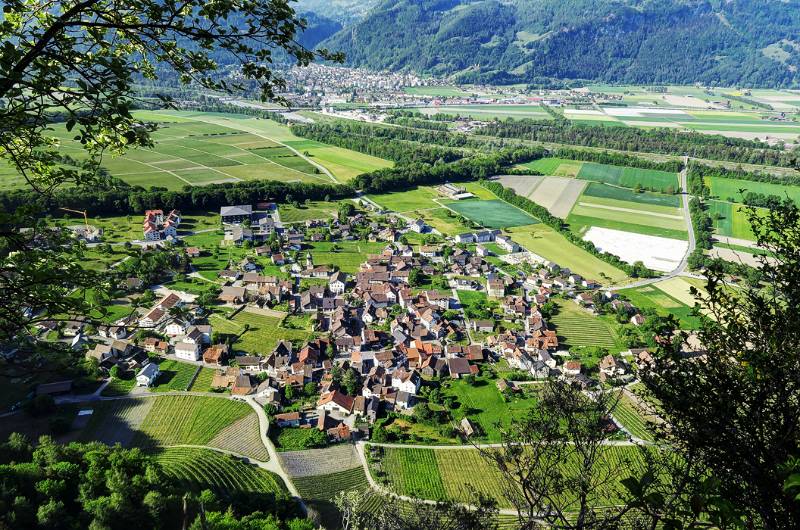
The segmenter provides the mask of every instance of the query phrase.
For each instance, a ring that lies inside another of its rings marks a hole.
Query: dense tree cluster
[[[509,119],[504,121],[492,121],[485,129],[486,134],[502,138],[515,138],[534,141],[557,143],[640,152],[655,153],[754,164],[793,167],[797,164],[798,154],[794,151],[787,151],[778,146],[772,146],[760,142],[665,128],[644,129],[635,127],[606,127],[573,123],[566,120],[545,121],[528,119],[522,120]]]
[[[209,490],[192,493],[165,474],[158,463],[139,449],[124,449],[118,446],[112,447],[99,443],[61,445],[44,436],[35,448],[21,435],[13,434],[0,447],[0,525],[5,528],[114,529],[167,529],[180,527],[182,522],[194,521],[192,528],[218,529],[241,528],[308,530],[314,527],[310,522],[298,519],[298,508],[287,496],[255,495],[241,503],[235,500],[225,503]]]

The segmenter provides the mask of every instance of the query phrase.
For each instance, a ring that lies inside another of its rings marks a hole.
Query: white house
[[[417,219],[409,223],[409,229],[413,231],[418,233],[422,233],[426,230],[427,226],[422,219]]]
[[[185,334],[187,329],[189,326],[186,322],[176,319],[171,322],[167,325],[165,329],[165,333],[169,336],[176,336]]]
[[[152,386],[158,377],[160,372],[157,364],[152,362],[145,365],[136,376],[137,386]]]
[[[474,234],[470,233],[466,233],[462,234],[459,234],[455,236],[455,242],[458,243],[463,243],[468,244],[473,243],[475,242],[475,238]]]
[[[414,395],[418,392],[421,382],[419,375],[414,371],[408,371],[401,369],[397,369],[392,375],[392,387],[397,388],[399,391],[408,393]]]
[[[332,294],[336,295],[343,294],[345,290],[346,286],[346,275],[340,271],[338,271],[332,275],[329,280],[329,289]]]
[[[180,359],[192,361],[196,361],[200,359],[200,345],[198,344],[183,342],[177,342],[174,347],[175,356]]]

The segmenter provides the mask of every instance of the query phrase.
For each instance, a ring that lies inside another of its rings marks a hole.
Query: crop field
[[[581,234],[585,232],[588,227],[595,226],[644,234],[679,239],[688,239],[687,226],[682,211],[675,207],[652,204],[588,195],[584,193],[578,200],[567,218],[570,228],[575,232]]]
[[[632,399],[624,392],[622,392],[619,400],[612,413],[613,417],[617,421],[633,436],[642,440],[653,442],[653,436],[648,427],[652,422]]]
[[[638,185],[644,188],[657,190],[668,193],[672,190],[678,189],[678,179],[677,174],[661,171],[608,165],[589,162],[585,162],[576,176],[581,179],[601,182],[623,187],[634,188]]]
[[[140,425],[140,429],[133,441],[134,445],[146,447],[165,446],[181,444],[206,445],[220,432],[252,411],[251,407],[244,403],[223,398],[170,395],[147,399],[155,402]]]
[[[752,231],[744,205],[720,201],[712,200],[707,202],[709,210],[708,211],[712,219],[715,232],[724,236],[753,241],[755,240],[755,236]]]
[[[609,323],[598,317],[590,314],[570,301],[558,301],[558,313],[551,317],[550,321],[555,327],[560,340],[573,347],[595,346],[607,349],[612,352],[617,352],[623,349],[615,331]]]
[[[287,126],[275,122],[245,116],[195,112],[164,112],[142,111],[134,114],[144,119],[157,123],[159,127],[153,134],[155,147],[147,149],[133,149],[121,156],[105,156],[102,165],[111,175],[131,184],[145,187],[158,186],[177,191],[187,185],[193,186],[219,182],[234,182],[246,180],[272,180],[317,183],[345,182],[362,173],[393,165],[390,161],[316,142],[310,144],[305,140],[294,136]],[[79,161],[87,157],[84,151],[62,124],[55,124],[50,134],[61,141],[60,150]],[[3,166],[0,170],[0,190],[25,187],[25,182],[11,166]],[[325,174],[315,163],[328,170],[334,177]]]
[[[93,407],[93,414],[81,434],[81,439],[85,441],[97,440],[110,445],[118,443],[126,447],[132,444],[139,430],[146,419],[157,399],[164,398],[141,398],[139,399],[122,399],[98,402]]]
[[[467,218],[485,227],[495,229],[536,224],[540,222],[525,212],[501,200],[480,200],[450,201],[446,202],[447,207],[457,212]]]
[[[384,447],[378,465],[373,464],[373,472],[378,480],[385,480],[389,489],[397,494],[435,500],[451,500],[464,503],[475,503],[475,493],[483,493],[498,501],[499,507],[511,507],[504,494],[507,484],[498,471],[483,459],[476,449],[446,449],[388,448]],[[620,470],[619,481],[627,477],[625,470],[640,467],[642,458],[637,446],[610,446],[603,449],[604,461],[602,467]],[[599,506],[615,503],[623,489],[621,483],[607,484],[602,491],[593,492],[594,499]],[[578,464],[574,457],[564,464],[569,469],[574,469]]]
[[[195,392],[207,392],[211,391],[211,386],[215,370],[207,367],[202,367],[199,373],[191,385],[188,390]]]
[[[436,107],[423,107],[415,109],[426,115],[443,114],[456,115],[484,121],[499,119],[514,118],[523,119],[527,118],[541,120],[549,120],[553,118],[537,105],[488,105],[476,104],[474,105],[444,105]]]
[[[186,488],[196,493],[204,489],[210,489],[224,499],[228,499],[242,493],[287,495],[287,489],[281,478],[273,473],[245,463],[234,457],[206,449],[177,447],[164,449],[157,453],[156,459],[162,466],[165,473],[178,481]]]
[[[252,412],[226,427],[209,441],[208,446],[230,451],[239,454],[264,462],[269,460],[269,454],[261,439],[260,432],[260,426],[257,414]]]
[[[150,390],[157,392],[182,391],[188,390],[189,385],[198,369],[198,366],[169,359],[164,359],[159,364],[159,369],[160,373],[155,385]]]
[[[543,224],[533,226],[515,227],[508,230],[514,240],[527,250],[556,263],[586,277],[604,283],[610,282],[615,283],[624,281],[628,276],[622,271],[569,242],[561,235],[551,228]]]
[[[281,452],[279,456],[282,464],[288,475],[292,477],[306,477],[316,475],[328,475],[350,470],[355,467],[361,467],[361,461],[355,448],[352,444],[337,444],[329,447],[318,449],[309,449],[297,451],[289,451]]]
[[[293,482],[299,494],[306,504],[320,513],[324,528],[333,529],[340,528],[341,522],[340,513],[332,501],[338,493],[355,490],[364,492],[369,486],[363,467],[360,465],[349,470],[326,474],[298,478],[294,478]]]
[[[745,189],[745,194],[752,192],[767,195],[773,195],[783,198],[788,197],[800,206],[800,186],[786,185],[737,179],[731,179],[714,177],[706,178],[706,184],[710,187],[712,195],[722,200],[736,203],[741,202],[743,198],[740,190]]]
[[[405,93],[415,95],[439,96],[442,97],[453,97],[468,96],[469,93],[455,86],[420,86],[418,87],[406,87],[403,89]]]
[[[459,220],[459,216],[452,211],[444,207],[432,209],[416,211],[414,216],[417,216],[434,229],[445,235],[453,236],[457,234],[472,231],[471,227],[463,223]]]
[[[649,192],[644,192],[638,193],[628,188],[618,187],[596,182],[590,182],[583,193],[587,197],[591,197],[613,199],[621,201],[640,203],[648,205],[663,206],[677,208],[681,208],[681,199],[679,195],[671,195]]]
[[[671,297],[677,300],[686,306],[693,307],[697,299],[691,294],[691,288],[694,287],[701,293],[705,293],[705,282],[701,279],[679,277],[675,277],[652,284],[652,285]]]
[[[549,176],[545,177],[531,176],[508,175],[496,177],[496,180],[506,187],[513,189],[518,195],[526,197],[547,209],[553,215],[562,219],[567,217],[586,186],[588,182],[572,178]]]
[[[308,330],[289,329],[281,326],[281,318],[242,311],[235,316],[232,320],[217,314],[211,315],[209,321],[214,326],[214,330],[223,333],[237,335],[237,339],[233,346],[234,350],[250,353],[268,354],[277,344],[281,340],[289,340],[295,342],[305,342],[310,339],[313,334]],[[245,326],[249,326],[246,331]]]
[[[311,252],[315,265],[321,265],[326,264],[336,267],[345,272],[352,274],[356,273],[362,263],[366,261],[368,255],[380,253],[385,246],[384,242],[343,241],[335,243],[323,242],[311,243],[309,251]]]
[[[699,324],[699,318],[692,314],[692,307],[674,298],[658,288],[651,285],[630,289],[622,289],[617,292],[629,299],[632,304],[638,308],[655,310],[660,316],[674,315],[679,321],[682,329],[696,329]]]
[[[580,171],[584,163],[580,161],[576,161],[556,158],[543,158],[520,165],[538,172],[544,175],[552,176],[575,177]]]

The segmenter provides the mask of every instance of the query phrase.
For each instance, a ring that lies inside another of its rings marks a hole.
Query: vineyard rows
[[[269,454],[261,439],[259,421],[256,413],[252,412],[220,431],[207,445],[240,454],[264,462],[269,460]]]
[[[92,416],[81,434],[82,440],[98,440],[111,445],[118,443],[124,446],[130,446],[133,441],[138,430],[146,419],[154,403],[154,399],[121,399],[117,400],[99,402],[94,405]]]
[[[653,423],[648,421],[638,406],[628,396],[623,393],[613,412],[613,417],[622,424],[629,433],[635,437],[648,441],[653,441],[652,433],[648,429],[648,424]]]

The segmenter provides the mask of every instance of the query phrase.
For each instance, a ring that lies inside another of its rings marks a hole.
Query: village
[[[266,409],[277,429],[309,429],[324,432],[324,443],[369,439],[375,422],[387,416],[414,418],[418,402],[435,410],[431,390],[453,380],[472,382],[483,373],[504,396],[529,389],[520,385],[567,377],[587,390],[598,385],[625,385],[635,380],[636,365],[651,360],[647,348],[632,348],[620,355],[604,355],[588,365],[559,342],[558,330],[547,320],[555,298],[591,314],[604,309],[624,316],[631,328],[643,325],[646,319],[634,306],[598,284],[554,263],[528,261],[522,248],[501,230],[479,230],[446,238],[434,233],[423,221],[346,207],[347,218],[309,221],[283,226],[275,203],[220,207],[219,216],[223,236],[218,246],[247,249],[247,256],[217,272],[219,286],[212,308],[204,307],[184,292],[161,289],[155,302],[87,336],[80,322],[70,322],[60,330],[74,344],[85,344],[87,358],[94,359],[106,374],[136,373],[132,396],[158,384],[162,359],[195,366],[214,370],[211,391],[228,393],[235,398],[252,397]],[[282,338],[273,347],[241,349],[228,334],[223,341],[214,324],[240,315],[285,315],[301,317],[310,327],[309,340]],[[315,260],[304,248],[313,241],[346,242],[365,236],[383,247],[379,253],[367,255],[354,274]],[[191,263],[209,250],[183,245],[176,233],[182,218],[178,211],[147,210],[143,222],[143,247],[169,241]],[[524,267],[500,267],[489,261],[493,248],[504,249],[506,263],[522,263]],[[458,432],[481,433],[481,427],[466,417],[456,419]],[[455,196],[465,193],[461,188],[444,186],[439,193]],[[146,288],[138,278],[124,278],[125,285]],[[42,392],[67,392],[68,386],[51,385]],[[264,274],[265,264],[282,274]],[[208,313],[224,313],[214,321]],[[479,297],[476,304],[466,294]]]

